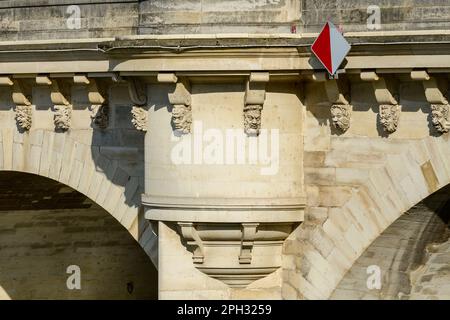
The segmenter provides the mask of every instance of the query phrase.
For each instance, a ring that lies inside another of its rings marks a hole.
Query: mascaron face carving
[[[133,124],[136,129],[143,132],[147,131],[147,112],[143,107],[137,106],[133,106],[131,111],[133,119],[131,120]]]
[[[19,127],[24,130],[30,130],[32,123],[32,109],[30,105],[17,105],[16,108],[15,118]]]
[[[399,105],[380,105],[380,122],[386,132],[391,133],[395,132],[398,126],[401,108]]]
[[[95,105],[91,107],[92,109],[91,118],[93,122],[97,127],[101,129],[105,129],[108,127],[109,119],[109,106],[105,105]]]
[[[172,113],[172,120],[171,118],[172,125],[174,130],[184,134],[190,133],[192,120],[191,107],[186,105],[180,104],[178,105],[179,104],[173,106]]]
[[[437,131],[441,133],[445,133],[449,131],[450,127],[450,123],[448,119],[449,111],[449,105],[447,104],[432,104],[431,107],[431,120],[433,125]]]
[[[70,105],[55,105],[54,108],[55,109],[54,120],[55,128],[64,131],[69,129],[71,124],[71,120],[72,106]]]
[[[261,114],[262,106],[260,105],[248,105],[244,107],[244,130],[247,135],[258,136],[260,132],[261,124]]]
[[[331,108],[331,118],[333,126],[338,129],[344,132],[348,130],[350,126],[351,110],[351,106],[349,105],[332,105]]]

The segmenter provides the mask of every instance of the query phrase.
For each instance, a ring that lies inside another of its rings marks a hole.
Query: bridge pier
[[[156,107],[149,110],[149,126],[152,132],[145,137],[145,166],[146,170],[145,193],[142,197],[146,219],[159,221],[159,276],[160,298],[205,298],[215,294],[227,295],[246,287],[276,271],[282,264],[282,245],[293,229],[301,223],[305,204],[302,183],[302,147],[303,139],[301,130],[303,114],[297,85],[285,86],[268,83],[269,74],[263,73],[235,79],[226,79],[227,83],[214,83],[213,79],[204,78],[199,82],[187,82],[161,83],[149,90],[150,103]],[[245,107],[250,104],[262,107],[261,118],[252,129],[260,132],[252,134],[246,132]],[[269,283],[270,290],[278,292],[274,296],[280,298],[280,280],[278,272]],[[182,104],[186,106],[186,110],[174,125],[174,117],[178,115],[176,106]],[[252,83],[253,78],[265,81]],[[257,283],[252,288],[260,288]]]

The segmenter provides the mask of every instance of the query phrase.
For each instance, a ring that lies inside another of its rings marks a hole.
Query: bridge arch
[[[307,217],[304,224],[297,229],[292,239],[288,240],[285,247],[285,272],[292,277],[288,281],[300,284],[298,295],[304,298],[315,299],[324,299],[329,297],[346,273],[365,250],[387,228],[403,214],[436,191],[450,184],[450,166],[446,160],[450,155],[450,144],[445,136],[431,137],[421,139],[407,140],[396,140],[334,137],[331,141],[331,152],[322,155],[324,163],[337,165],[333,168],[315,168],[305,172],[305,180],[311,184],[307,185],[308,198]],[[330,170],[334,172],[335,178],[333,185],[329,185]],[[303,265],[299,268],[295,267],[295,261],[302,261]],[[310,153],[311,158],[317,158],[318,154]]]
[[[414,206],[405,213],[381,233],[355,262],[331,295],[331,299],[448,299],[450,295],[448,284],[449,279],[448,266],[450,259],[450,252],[449,247],[450,241],[450,185],[447,185]]]
[[[0,299],[157,299],[157,271],[150,259],[141,247],[122,225],[101,207],[81,193],[59,182],[33,174],[14,171],[0,171]]]
[[[93,130],[74,130],[67,132],[57,132],[53,129],[32,129],[27,132],[20,132],[15,128],[7,127],[0,130],[0,171],[14,171],[35,174],[64,184],[86,196],[114,217],[133,237],[150,257],[154,265],[157,265],[157,239],[150,225],[144,218],[140,203],[140,198],[143,188],[142,160],[143,156],[138,148],[129,148],[115,145],[105,146],[95,142],[99,140],[98,136],[104,134]]]
[[[284,298],[327,299],[364,251],[395,221],[419,202],[450,183],[450,146],[448,134],[439,134],[430,122],[430,105],[421,94],[420,85],[410,81],[404,83],[401,90],[402,117],[396,131],[391,134],[381,134],[378,105],[369,86],[359,80],[353,80],[351,92],[353,108],[350,128],[344,133],[335,130],[329,120],[331,116],[329,105],[323,103],[324,93],[319,84],[311,84],[306,90],[313,93],[305,104],[304,180],[307,197],[307,205],[304,222],[285,243],[284,252]]]

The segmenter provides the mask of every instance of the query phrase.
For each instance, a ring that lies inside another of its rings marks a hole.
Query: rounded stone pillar
[[[145,175],[145,193],[141,199],[146,208],[146,218],[152,220],[174,222],[185,246],[193,253],[193,263],[197,269],[232,286],[242,287],[269,274],[281,266],[281,251],[283,242],[295,226],[303,220],[305,202],[303,189],[302,154],[303,143],[302,130],[303,109],[298,96],[298,87],[291,83],[268,83],[268,74],[253,74],[248,78],[227,83],[207,81],[190,83],[188,79],[170,78],[177,82],[153,85],[150,90],[149,131],[146,136]],[[260,111],[245,115],[245,110]],[[248,132],[244,129],[250,125],[254,130]],[[261,108],[247,107],[260,104]]]

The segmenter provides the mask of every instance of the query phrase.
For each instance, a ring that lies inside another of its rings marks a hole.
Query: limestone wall
[[[127,229],[153,259],[156,265],[157,258],[156,237],[142,215],[140,204],[140,196],[143,191],[144,175],[143,160],[144,134],[134,128],[131,122],[131,104],[126,85],[118,85],[110,87],[109,102],[109,126],[102,131],[93,125],[91,105],[88,101],[85,87],[75,85],[71,86],[71,97],[72,109],[70,130],[63,132],[54,128],[55,107],[50,100],[50,87],[32,84],[30,79],[30,99],[32,103],[32,126],[30,131],[23,131],[18,128],[15,116],[15,107],[11,99],[11,89],[5,86],[0,92],[0,121],[1,125],[0,152],[0,170],[10,170],[33,173],[50,178],[67,185],[87,196],[108,212]]]
[[[305,139],[305,181],[308,204],[305,221],[286,242],[284,250],[283,297],[290,299],[298,298],[317,299],[328,298],[347,271],[370,244],[398,217],[427,196],[450,182],[450,168],[447,161],[450,151],[448,134],[439,135],[429,121],[430,108],[423,95],[423,90],[419,82],[402,81],[400,88],[402,111],[397,131],[390,135],[385,134],[379,123],[379,108],[369,84],[353,79],[351,90],[351,102],[353,109],[350,128],[345,134],[335,130],[329,123],[330,110],[325,101],[325,93],[319,84],[311,84],[307,89]]]

